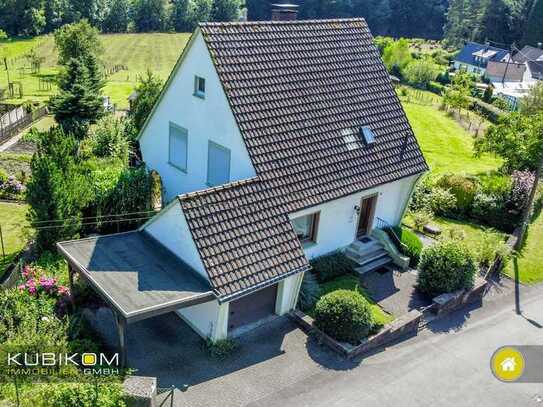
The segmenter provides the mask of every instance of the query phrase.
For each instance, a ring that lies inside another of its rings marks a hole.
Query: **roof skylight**
[[[371,145],[375,143],[375,135],[372,130],[368,127],[364,126],[360,128],[360,136],[366,145]]]

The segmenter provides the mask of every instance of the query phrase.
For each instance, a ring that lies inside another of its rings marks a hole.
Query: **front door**
[[[375,195],[370,197],[362,198],[360,206],[360,211],[358,223],[357,234],[357,238],[359,238],[370,233],[372,225],[375,210],[377,199],[377,195]]]

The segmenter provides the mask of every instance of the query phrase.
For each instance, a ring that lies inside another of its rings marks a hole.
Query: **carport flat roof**
[[[60,253],[67,259],[71,266],[81,273],[108,302],[129,322],[144,319],[180,308],[205,302],[215,299],[209,284],[187,265],[166,248],[145,232],[141,231],[129,232],[56,243]]]

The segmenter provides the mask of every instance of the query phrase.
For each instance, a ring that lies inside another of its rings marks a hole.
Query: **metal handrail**
[[[391,225],[386,221],[378,217],[376,217],[376,228],[385,231],[391,238],[397,246],[398,247],[402,249],[402,252],[408,248],[406,244],[404,244],[394,230],[393,226]]]

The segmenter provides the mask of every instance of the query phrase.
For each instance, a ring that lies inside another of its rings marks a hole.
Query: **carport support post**
[[[120,364],[121,368],[124,368],[126,363],[126,319],[117,313],[115,313],[116,317],[118,336],[119,342]]]
[[[68,265],[69,282],[70,296],[72,304],[74,303],[74,272],[73,268],[69,262]]]

